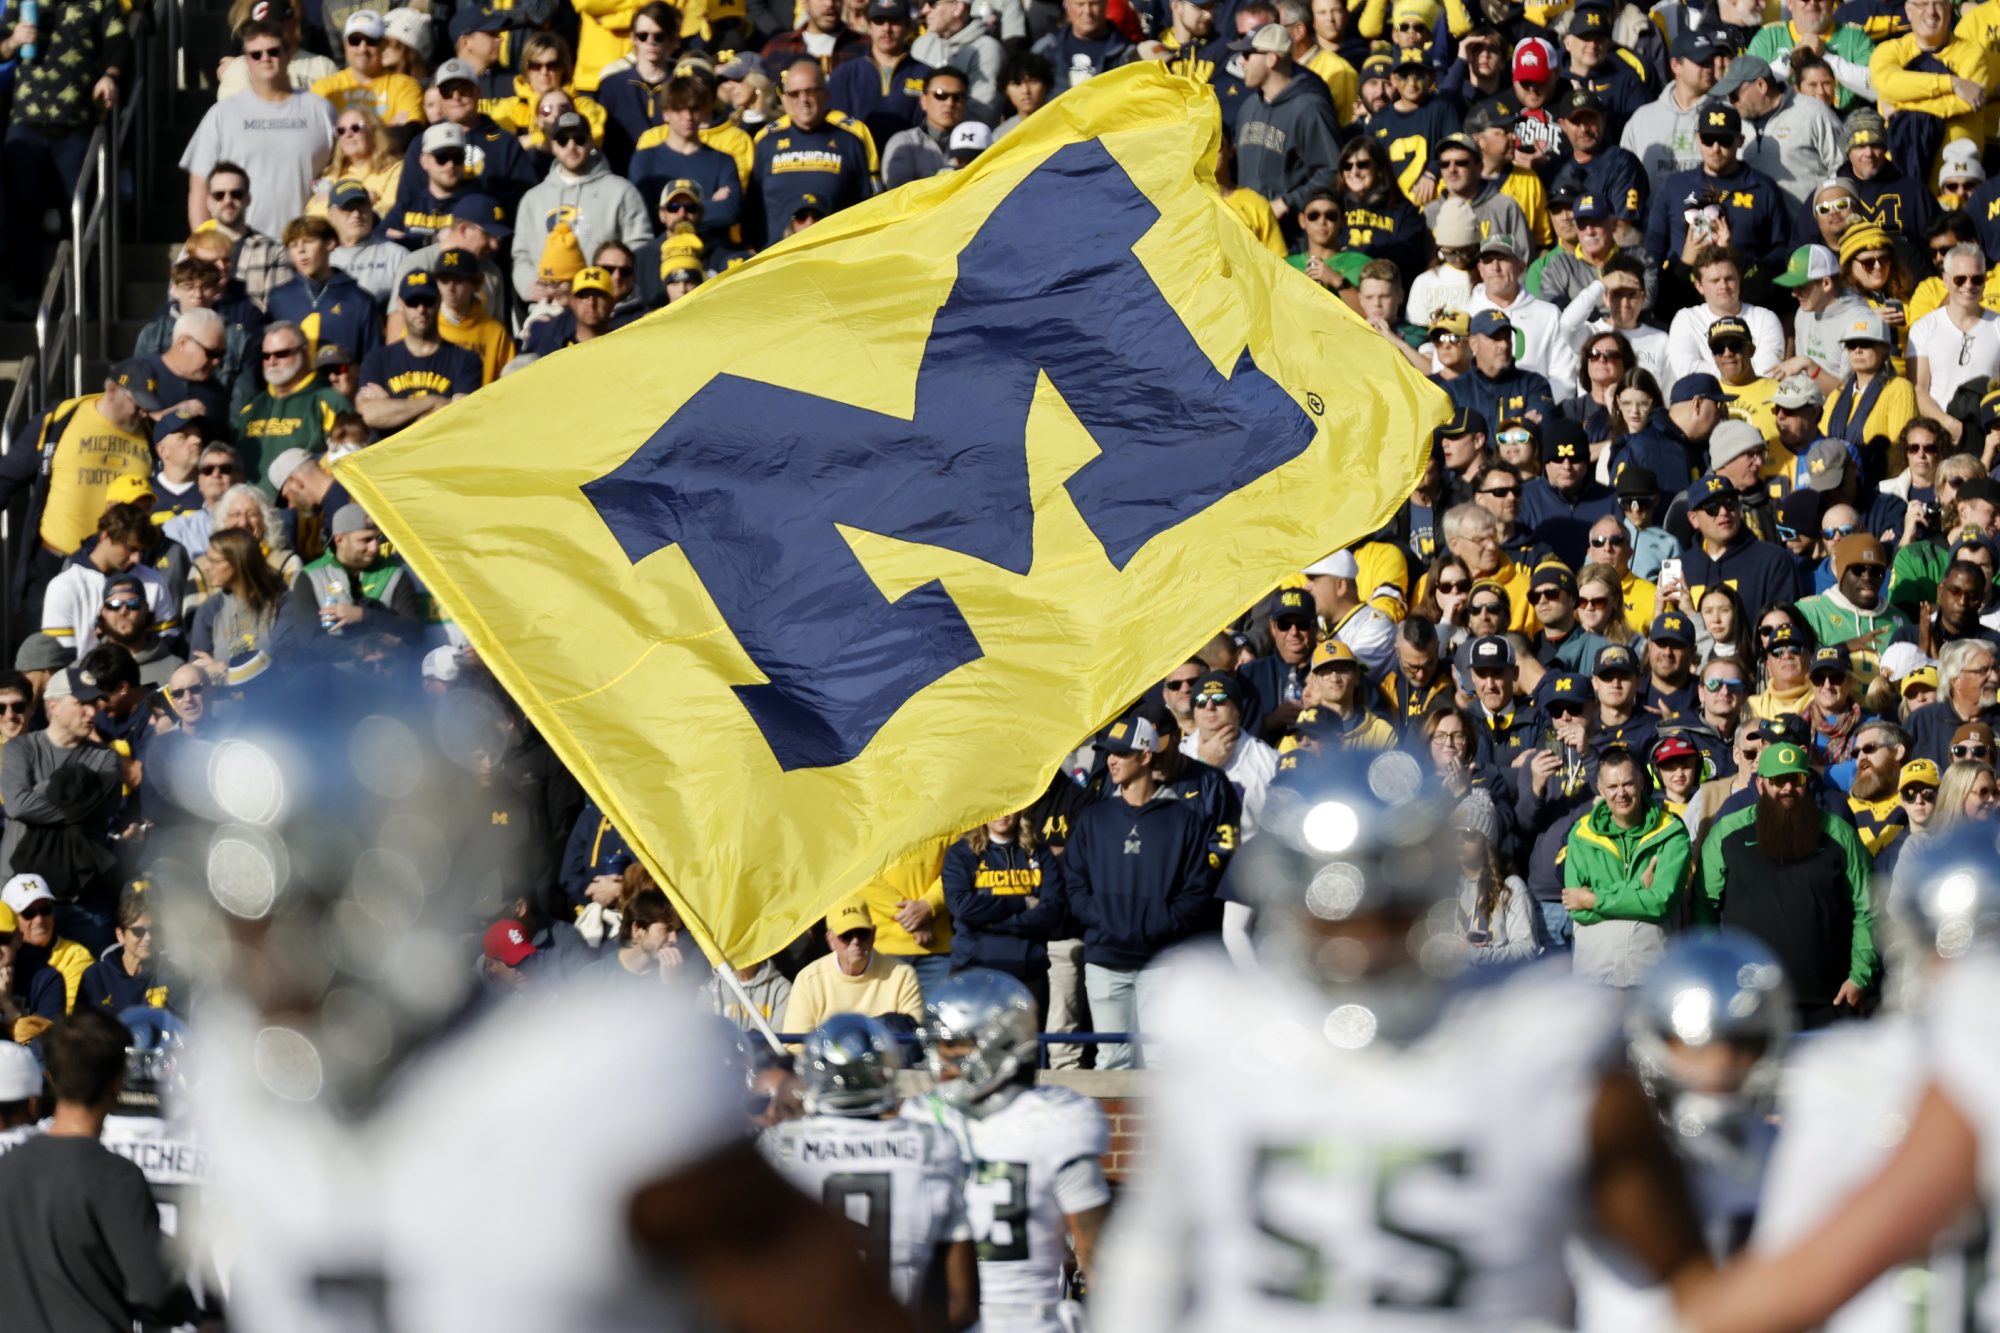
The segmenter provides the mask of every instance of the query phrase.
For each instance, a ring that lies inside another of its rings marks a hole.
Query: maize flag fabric
[[[1206,87],[1143,63],[1067,93],[961,172],[898,189],[826,220],[624,332],[557,355],[342,463],[338,470],[579,778],[632,840],[710,955],[742,965],[771,954],[874,873],[1040,795],[1063,754],[1289,573],[1376,528],[1412,490],[1447,400],[1338,301],[1267,253],[1214,192],[1219,110]]]

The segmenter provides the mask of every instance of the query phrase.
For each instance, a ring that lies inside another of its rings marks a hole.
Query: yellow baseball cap
[[[127,475],[115,479],[106,487],[106,504],[133,503],[142,500],[152,500],[157,497],[147,478]]]
[[[868,908],[863,900],[858,897],[850,897],[839,902],[829,909],[826,918],[828,931],[836,936],[853,930],[862,929],[874,930],[875,926]]]
[[[17,932],[19,928],[18,917],[12,908],[0,902],[0,935],[12,934]]]
[[[1349,646],[1337,638],[1328,638],[1316,648],[1311,660],[1311,668],[1315,670],[1324,665],[1333,664],[1345,664],[1359,666],[1358,660]]]
[[[1921,785],[1935,788],[1940,785],[1939,768],[1934,762],[1927,759],[1917,759],[1906,762],[1900,771],[1899,788],[1912,785]]]

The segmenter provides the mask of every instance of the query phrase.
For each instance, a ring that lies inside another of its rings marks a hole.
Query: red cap
[[[1675,736],[1662,739],[1654,747],[1652,758],[1656,763],[1683,757],[1692,757],[1698,754],[1697,748],[1684,737]]]
[[[516,967],[537,952],[519,923],[510,919],[492,924],[484,934],[483,951],[486,957],[494,959],[510,967]]]
[[[1553,79],[1556,54],[1553,45],[1544,38],[1528,37],[1517,43],[1513,55],[1512,77],[1518,83],[1542,83]]]

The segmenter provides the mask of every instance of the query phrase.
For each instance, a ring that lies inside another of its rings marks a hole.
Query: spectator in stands
[[[198,607],[190,634],[191,662],[204,671],[211,685],[224,682],[230,661],[253,652],[275,653],[283,647],[290,627],[280,622],[285,613],[285,585],[271,567],[255,536],[243,528],[223,528],[213,533],[203,557],[203,574],[211,593]]]
[[[624,175],[639,138],[661,122],[664,99],[682,43],[680,10],[659,0],[652,0],[638,7],[631,20],[629,48],[623,57],[603,66],[594,95],[607,112],[602,145],[615,170]]]
[[[338,72],[338,65],[325,55],[302,49],[302,24],[297,8],[288,0],[258,0],[254,3],[234,0],[227,11],[232,44],[239,45],[243,25],[252,19],[277,24],[284,50],[287,75],[291,88],[308,93],[315,83]],[[230,54],[218,63],[215,90],[216,100],[239,95],[249,86],[248,62],[240,55]]]
[[[1270,740],[1288,728],[1301,707],[1316,639],[1317,613],[1313,599],[1305,589],[1283,589],[1272,606],[1268,622],[1273,648],[1272,654],[1256,659],[1239,673],[1255,709],[1253,721],[1263,736]]]
[[[295,275],[292,263],[280,239],[255,230],[247,214],[252,197],[248,172],[231,161],[218,161],[210,170],[206,188],[210,213],[207,221],[197,226],[187,245],[187,255],[220,263],[223,286],[215,304],[231,321],[253,327],[262,323],[262,311],[270,290]],[[255,320],[231,309],[232,277],[240,287],[240,295],[254,308]],[[224,253],[219,256],[205,248],[211,231],[219,233]]]
[[[644,200],[657,200],[663,215],[674,199],[693,200],[699,212],[690,217],[703,239],[713,244],[725,243],[740,219],[744,195],[735,158],[702,142],[700,135],[708,109],[707,94],[699,80],[683,76],[670,80],[663,97],[663,123],[639,136],[628,176]],[[670,227],[680,218],[662,219]]]
[[[1282,24],[1270,24],[1228,46],[1242,57],[1245,87],[1253,94],[1238,112],[1235,138],[1237,184],[1266,198],[1279,223],[1305,208],[1310,196],[1343,183],[1335,167],[1341,159],[1342,135],[1333,106],[1315,77],[1300,75],[1291,56],[1292,43]],[[1413,233],[1421,230],[1421,217],[1406,207],[1398,232]],[[1070,61],[1044,51],[1054,67],[1077,74]],[[1043,40],[1043,47],[1062,47],[1067,37],[1060,31]],[[1369,238],[1365,233],[1350,240],[1356,249],[1367,249]],[[1071,0],[1072,4],[1087,7],[1092,0]],[[1380,185],[1389,181],[1385,170]],[[1350,213],[1349,232],[1355,230]]]
[[[869,42],[862,59],[848,62],[831,72],[828,81],[829,101],[833,110],[864,127],[875,145],[884,147],[898,132],[922,124],[925,112],[919,101],[932,69],[910,55],[913,15],[907,0],[870,0],[866,14]]]
[[[117,945],[83,973],[79,997],[80,1005],[114,1016],[134,1007],[167,1007],[169,988],[157,977],[153,965],[159,949],[150,901],[144,894],[129,892],[120,900],[116,930]]]
[[[393,294],[395,282],[408,252],[400,244],[377,236],[379,220],[371,194],[359,181],[348,179],[336,183],[328,198],[327,216],[333,227],[337,242],[328,259],[332,267],[350,276],[380,309],[386,306]]]
[[[934,70],[925,78],[921,103],[922,123],[896,133],[883,147],[881,176],[885,189],[937,174],[951,166],[949,151],[953,131],[965,120],[968,85],[963,73],[953,68]]]
[[[804,209],[813,208],[822,217],[866,198],[870,191],[870,151],[867,141],[846,123],[831,123],[826,116],[828,101],[826,76],[816,59],[798,59],[782,70],[781,85],[786,117],[773,127],[787,132],[762,134],[756,143],[754,168],[745,199],[745,238],[762,236],[764,245],[774,244],[788,234],[788,229]]]
[[[271,291],[268,308],[273,320],[288,321],[312,332],[306,339],[307,357],[312,359],[321,343],[337,344],[365,356],[381,345],[381,312],[374,300],[349,274],[333,266],[330,259],[339,239],[331,223],[322,218],[302,215],[285,226],[284,239],[298,276]]]
[[[327,432],[336,413],[353,408],[346,398],[316,378],[306,339],[299,325],[282,319],[265,328],[262,345],[264,388],[244,406],[237,416],[236,432],[245,472],[252,478],[262,478],[271,459],[286,448],[298,447],[313,451],[323,449]]]
[[[1926,417],[1940,422],[1954,441],[1962,440],[1963,423],[1949,412],[1952,399],[1961,384],[2000,374],[2000,316],[1982,306],[1987,266],[1985,256],[1976,244],[1964,243],[1948,251],[1941,266],[1947,289],[1945,305],[1910,325],[1907,346],[1911,377],[1915,385],[1918,410]]]
[[[966,76],[968,97],[966,114],[972,119],[992,127],[1003,113],[1000,97],[1002,67],[1007,58],[1003,45],[988,32],[984,19],[975,22],[971,0],[933,0],[923,7],[924,32],[911,47],[912,58],[934,70],[949,66],[960,71]]]
[[[434,241],[438,232],[450,223],[454,202],[471,191],[466,179],[467,131],[451,121],[427,126],[417,142],[420,150],[415,162],[422,174],[405,173],[384,227],[384,236],[409,249],[418,249]]]
[[[200,412],[183,408],[164,412],[152,427],[153,446],[159,465],[150,482],[155,498],[153,513],[161,522],[200,509],[202,502],[199,481],[199,462],[204,445],[215,431],[226,431],[228,417],[212,418]]]
[[[1991,78],[1988,53],[1980,42],[1953,36],[1953,8],[1948,0],[1906,0],[1904,8],[1910,31],[1878,44],[1869,60],[1869,73],[1882,114],[1890,119],[1896,159],[1914,163],[1913,175],[1925,176],[1938,150],[1949,140],[1983,141],[1988,136],[1983,111]]]
[[[480,360],[474,353],[445,342],[439,335],[440,301],[438,285],[428,273],[407,273],[397,288],[404,321],[404,338],[371,351],[362,361],[361,386],[354,405],[371,429],[388,435],[478,389],[484,380]]]
[[[379,124],[398,125],[422,121],[422,86],[408,74],[387,70],[383,62],[383,44],[387,34],[383,15],[372,9],[357,9],[348,16],[342,29],[347,68],[314,84],[312,91],[332,104],[337,113],[352,109],[367,110]]]
[[[196,308],[185,312],[175,321],[171,341],[158,356],[144,358],[157,383],[156,391],[169,412],[183,408],[205,414],[216,421],[227,421],[230,407],[229,386],[218,378],[217,372],[228,355],[227,323],[212,309]]]
[[[179,164],[189,173],[188,218],[190,228],[199,228],[211,215],[208,179],[220,162],[241,163],[256,186],[256,197],[248,201],[244,217],[250,229],[271,236],[282,232],[286,223],[305,208],[313,183],[332,154],[334,109],[321,96],[291,90],[282,64],[283,46],[276,24],[253,21],[242,28],[240,38],[251,81],[246,92],[220,101],[205,114]]]
[[[1876,972],[1869,856],[1852,824],[1817,807],[1807,788],[1808,756],[1801,746],[1785,741],[1767,745],[1756,760],[1757,803],[1719,818],[1705,840],[1699,873],[1705,914],[1761,938],[1783,964],[1793,990],[1802,1028],[1820,1028],[1840,1017],[1839,1009],[1858,1011]]]
[[[329,633],[354,631],[367,636],[385,636],[412,645],[420,639],[423,623],[422,597],[407,568],[383,554],[381,532],[358,504],[349,503],[331,517],[329,551],[301,571],[291,588],[290,601],[297,623],[312,621]]]
[[[1568,832],[1561,903],[1574,920],[1575,969],[1580,974],[1618,988],[1633,987],[1664,950],[1667,923],[1675,920],[1692,870],[1688,828],[1653,800],[1643,762],[1629,749],[1608,750],[1598,765],[1596,804]]]
[[[2000,684],[2000,661],[1993,644],[1977,639],[1958,639],[1946,645],[1938,655],[1938,699],[1912,712],[1905,721],[1911,736],[1911,757],[1929,760],[1942,768],[1950,763],[1949,747],[1956,730],[1970,722],[1992,722],[1995,716],[1994,691]]]
[[[1144,1030],[1155,978],[1147,967],[1159,953],[1193,934],[1211,914],[1213,885],[1200,818],[1189,802],[1163,789],[1151,770],[1158,734],[1150,722],[1139,716],[1115,722],[1099,744],[1118,795],[1085,808],[1075,819],[1063,860],[1072,915],[1083,925],[1086,957],[1085,980],[1093,1022],[1105,1032]],[[1123,1043],[1099,1046],[1099,1068],[1132,1068],[1133,1047]],[[1203,679],[1204,687],[1223,678],[1219,673]]]
[[[341,182],[352,181],[360,184],[374,212],[382,215],[390,211],[398,198],[404,167],[403,159],[393,147],[381,121],[367,107],[358,106],[341,109],[336,116],[334,153],[321,177],[316,182],[306,212],[327,217],[332,206],[332,196]]]
[[[178,617],[178,603],[164,577],[140,560],[152,537],[148,513],[137,505],[113,503],[104,510],[96,525],[94,542],[70,558],[49,585],[41,620],[41,631],[74,648],[80,656],[88,653],[97,641],[97,615],[112,576],[130,572],[142,582],[154,622],[170,629]]]
[[[1737,56],[1713,90],[1712,95],[1733,104],[1750,132],[1743,156],[1745,163],[1768,176],[1788,199],[1788,211],[1808,202],[1814,190],[1843,163],[1842,122],[1824,102],[1795,94],[1764,58],[1751,53]]]
[[[870,1016],[905,1014],[914,1024],[923,1018],[922,996],[915,971],[909,965],[875,953],[875,928],[866,905],[857,898],[848,898],[830,909],[824,921],[824,935],[829,953],[808,964],[794,979],[781,1028],[789,1034],[808,1032],[836,1013],[860,1013]]]
[[[471,67],[458,60],[447,60],[434,71],[432,86],[438,100],[438,123],[455,124],[466,132],[465,177],[470,187],[511,208],[543,173],[534,156],[521,147],[514,134],[483,112],[478,81]],[[402,187],[406,193],[424,174],[416,162],[422,150],[422,136],[414,137],[406,151]]]
[[[760,55],[767,70],[781,73],[801,56],[809,56],[825,71],[864,56],[866,38],[863,33],[847,26],[841,18],[842,0],[804,0],[802,26],[789,32],[780,32],[766,43]]]
[[[397,280],[412,273],[434,274],[440,257],[447,248],[468,251],[479,261],[482,284],[482,298],[488,311],[497,317],[507,309],[507,282],[500,266],[503,245],[513,236],[505,218],[505,208],[490,195],[468,193],[459,197],[449,209],[450,220],[433,243],[404,255],[396,274]]]
[[[52,675],[43,694],[48,726],[9,741],[0,754],[0,792],[9,816],[0,839],[0,863],[41,877],[41,891],[58,897],[57,921],[61,934],[93,952],[111,941],[110,906],[105,897],[115,892],[115,860],[107,853],[120,787],[138,788],[142,775],[136,758],[119,755],[94,738],[92,727],[103,691],[79,667],[71,666]],[[28,949],[39,949],[46,943],[37,929],[25,933]],[[14,902],[11,886],[9,902],[25,920],[34,902]],[[61,956],[48,958],[69,976]],[[52,946],[56,955],[63,955],[60,938]]]
[[[558,118],[550,138],[554,160],[544,181],[523,195],[511,253],[515,290],[539,301],[548,290],[538,282],[538,262],[551,232],[560,225],[571,229],[582,252],[588,253],[605,240],[617,239],[636,249],[652,234],[646,208],[633,184],[612,174],[607,161],[593,145],[584,119],[573,111]]]
[[[472,353],[479,359],[482,385],[493,382],[516,353],[515,343],[503,323],[489,315],[480,297],[481,275],[479,262],[469,250],[448,249],[440,253],[433,275],[440,301],[438,335],[445,342]]]
[[[566,40],[558,34],[544,31],[531,34],[521,43],[521,73],[514,82],[514,96],[496,99],[489,111],[493,122],[514,135],[523,151],[542,148],[545,134],[536,116],[542,101],[549,93],[560,91],[567,95],[590,144],[601,144],[607,117],[605,109],[576,82],[579,67]],[[594,87],[595,67],[590,76]]]
[[[1048,940],[1065,929],[1067,913],[1062,862],[1040,844],[1032,825],[1017,815],[1000,817],[966,834],[947,851],[941,875],[952,927],[952,971],[985,966],[1018,978],[1036,997],[1039,1012],[1045,1017],[1048,1005]]]

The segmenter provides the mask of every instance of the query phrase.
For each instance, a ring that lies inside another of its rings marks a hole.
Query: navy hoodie
[[[941,878],[953,929],[952,964],[955,971],[978,966],[996,969],[1025,982],[1047,970],[1047,940],[1057,937],[1069,922],[1062,860],[1043,847],[1030,854],[1016,842],[992,842],[978,855],[962,840],[946,852]],[[1030,896],[1038,900],[1033,909],[1026,905]]]
[[[1118,797],[1090,806],[1076,817],[1065,853],[1071,912],[1082,925],[1088,963],[1126,971],[1143,967],[1161,952],[1195,933],[1211,913],[1213,883],[1201,821],[1195,805],[1165,790],[1139,808]]]
[[[152,1003],[149,994],[159,985],[151,968],[144,968],[135,975],[128,974],[123,963],[123,945],[116,945],[85,971],[80,982],[78,1002],[80,1007],[91,1007],[115,1016],[132,1007],[144,1007]]]
[[[1793,601],[1810,592],[1787,548],[1754,538],[1746,529],[1741,529],[1719,559],[1710,557],[1698,541],[1683,553],[1684,576],[1691,596],[1697,603],[1707,588],[1724,582],[1734,587],[1744,606],[1760,608]]]

